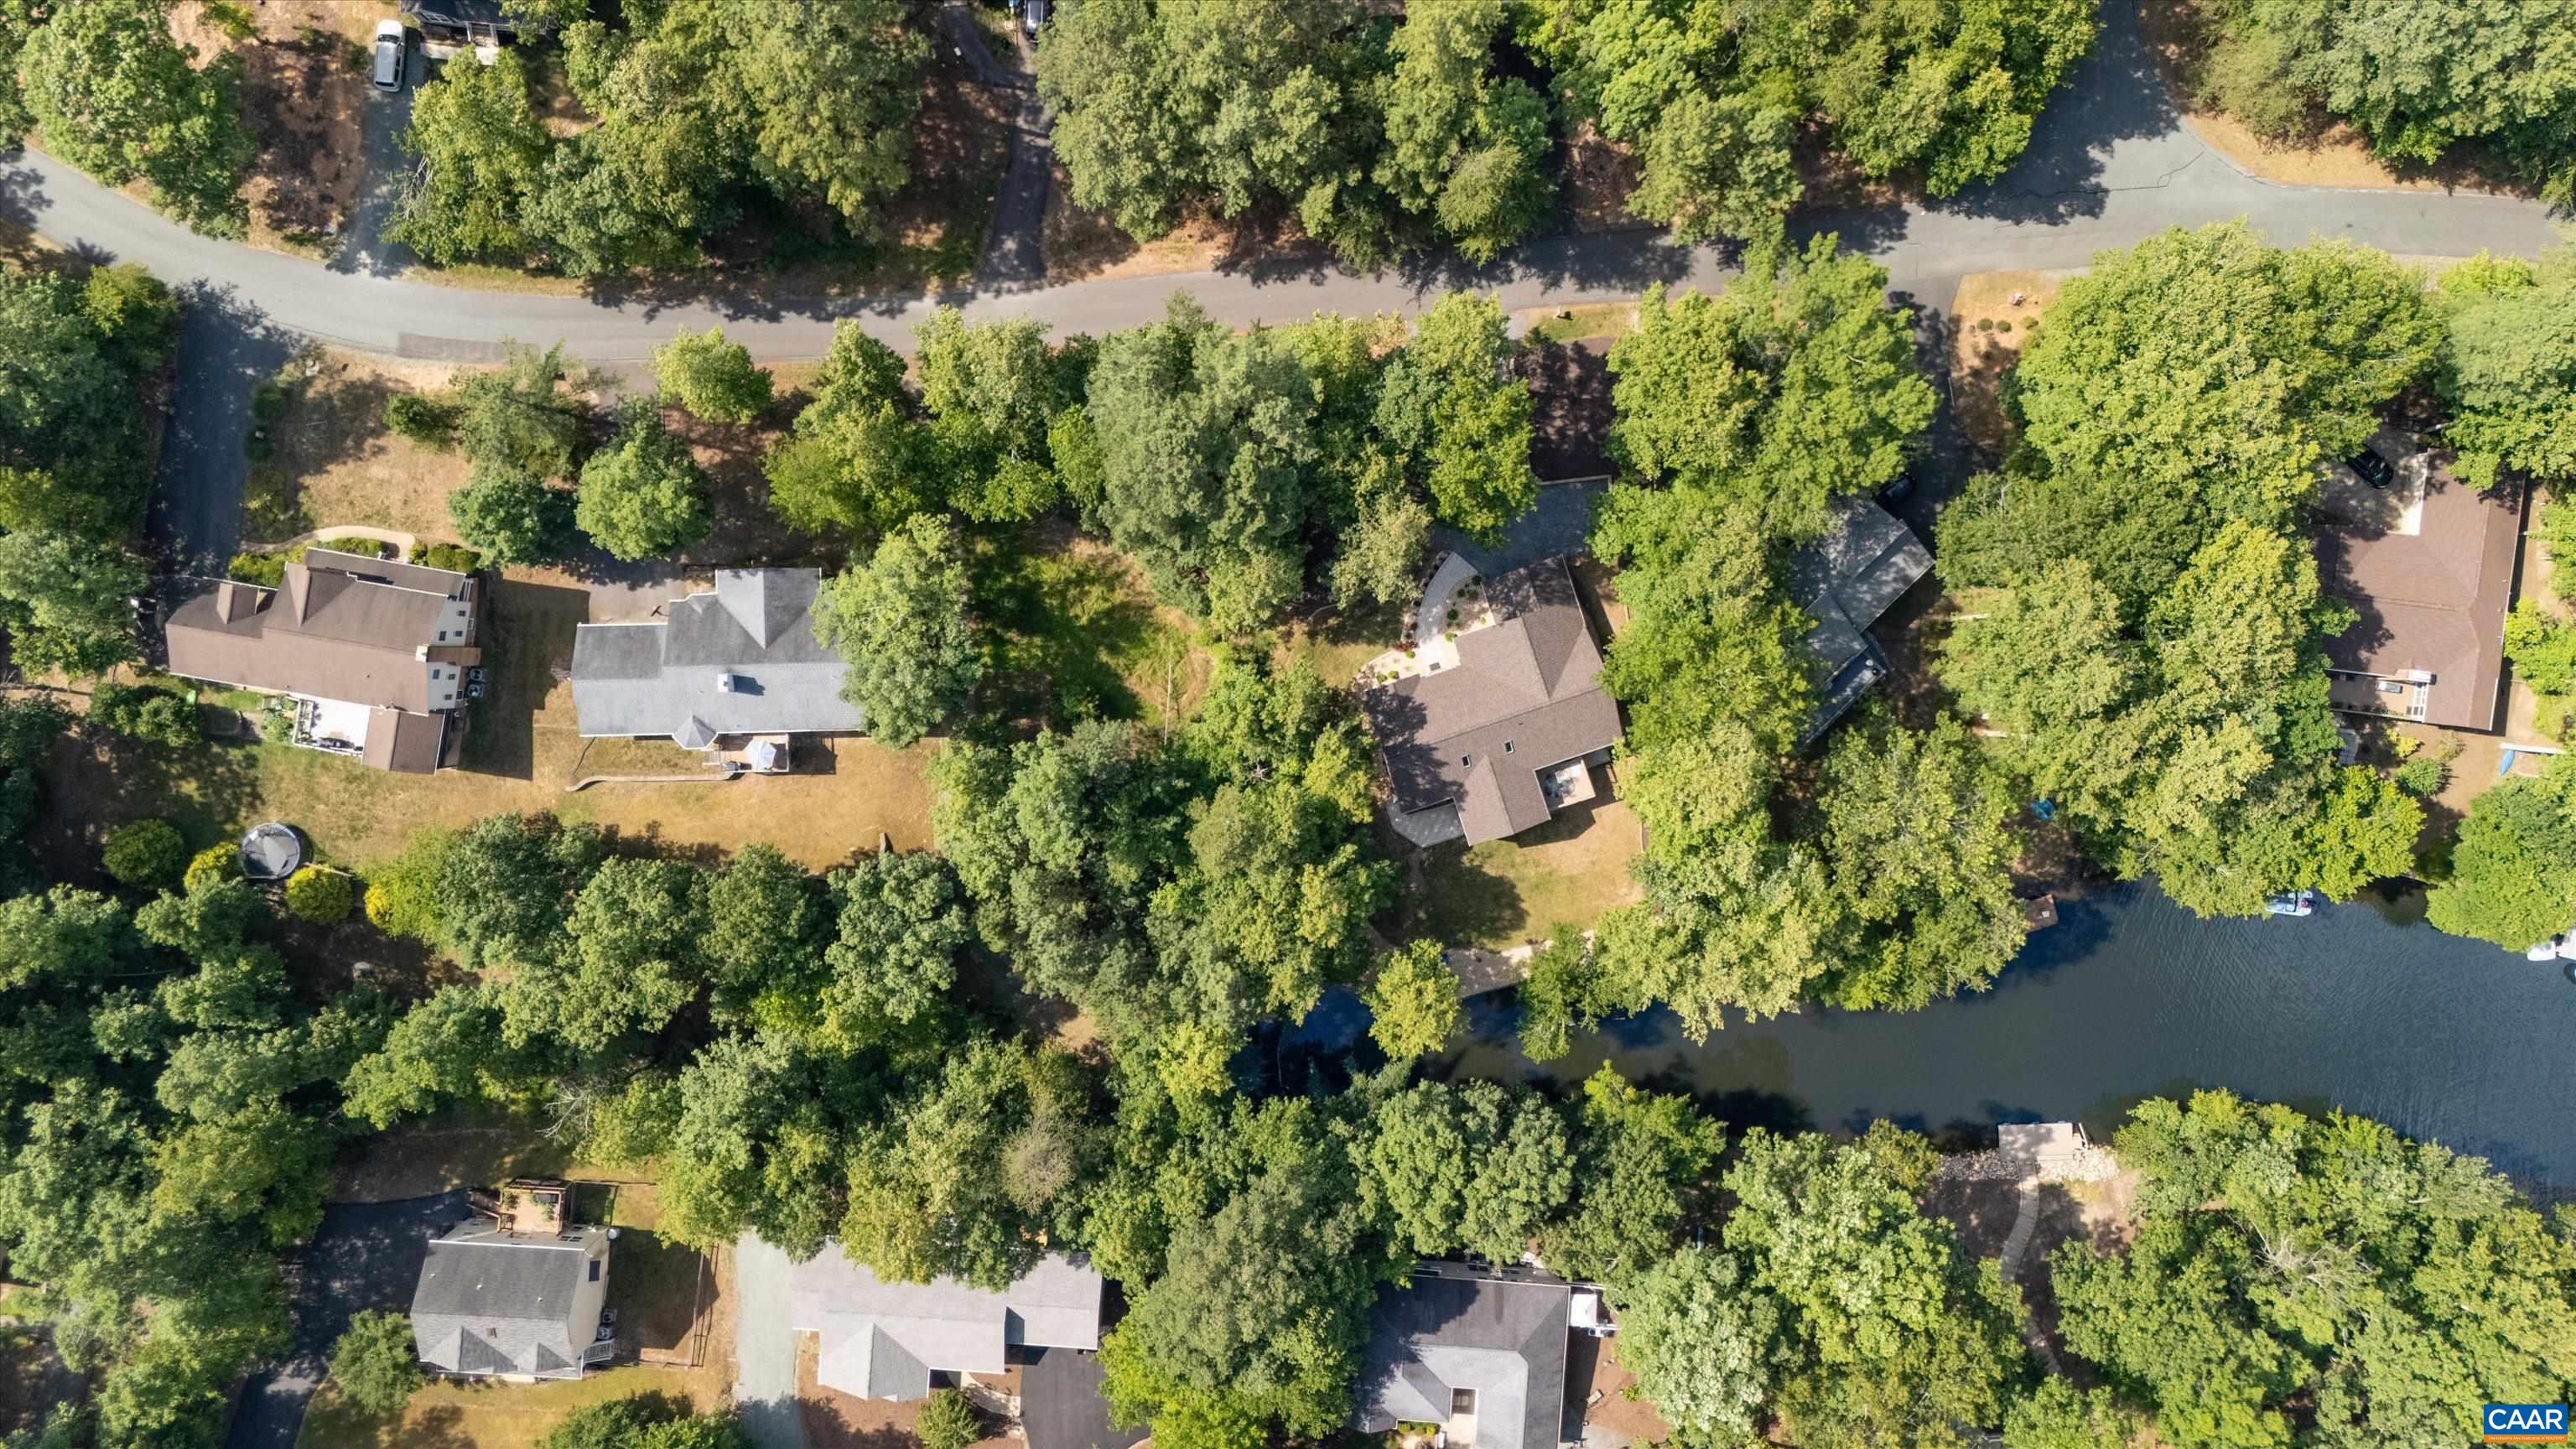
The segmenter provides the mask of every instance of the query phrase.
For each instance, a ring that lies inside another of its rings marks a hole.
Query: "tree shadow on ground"
[[[484,698],[471,704],[462,768],[470,772],[523,780],[534,779],[535,718],[555,685],[559,668],[568,677],[575,627],[589,619],[590,596],[585,590],[502,577],[493,579],[479,630],[488,687]]]

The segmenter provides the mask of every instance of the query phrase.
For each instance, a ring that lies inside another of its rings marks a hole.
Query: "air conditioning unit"
[[[2390,679],[2382,679],[2377,686],[2378,691],[2385,694],[2401,694],[2405,692],[2406,685],[2396,680]]]

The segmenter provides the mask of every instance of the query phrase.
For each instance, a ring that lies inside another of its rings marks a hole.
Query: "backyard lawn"
[[[863,738],[798,740],[788,775],[664,784],[605,783],[568,795],[563,787],[587,775],[708,774],[701,757],[664,742],[580,739],[567,683],[556,675],[569,664],[573,626],[587,617],[589,594],[533,575],[502,580],[486,607],[491,692],[473,707],[461,768],[428,776],[388,774],[347,758],[288,745],[210,741],[176,751],[125,740],[69,735],[57,743],[39,843],[91,864],[109,828],[146,815],[171,818],[196,848],[230,838],[251,824],[275,818],[302,828],[322,858],[360,870],[391,855],[420,827],[456,827],[497,812],[547,810],[673,847],[730,850],[749,840],[769,841],[813,868],[839,864],[888,835],[899,849],[930,844],[927,762],[935,742],[896,752]]]
[[[1469,848],[1455,842],[1419,853],[1399,939],[1425,935],[1445,945],[1501,950],[1541,940],[1560,922],[1589,929],[1606,910],[1639,898],[1628,867],[1640,847],[1639,825],[1633,811],[1613,799],[1574,808],[1519,836]]]
[[[662,1394],[686,1400],[695,1412],[713,1412],[726,1406],[726,1375],[710,1370],[683,1372],[646,1365],[609,1369],[580,1380],[527,1384],[468,1381],[437,1381],[415,1393],[398,1419],[380,1419],[357,1408],[328,1384],[313,1398],[296,1443],[302,1449],[528,1449],[573,1410],[591,1404],[646,1394]]]

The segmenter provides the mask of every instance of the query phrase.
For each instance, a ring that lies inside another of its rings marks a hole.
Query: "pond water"
[[[2216,1086],[2318,1112],[2337,1106],[2481,1157],[2547,1197],[2576,1197],[2576,990],[2562,968],[2424,927],[2414,902],[2332,905],[2305,919],[2200,921],[2149,886],[2130,885],[2060,902],[2060,925],[2036,934],[1991,990],[1904,1015],[1814,1010],[1757,1024],[1736,1023],[1695,1045],[1664,1010],[1610,1021],[1554,1063],[1533,1064],[1516,1048],[1517,1000],[1508,992],[1471,1001],[1468,1039],[1436,1068],[1442,1074],[1573,1087],[1607,1060],[1632,1080],[1693,1093],[1732,1125],[1859,1130],[1880,1116],[1935,1135],[1976,1136],[2000,1121],[2073,1119],[2104,1139],[2139,1099]],[[1329,1051],[1364,1030],[1365,1010],[1346,997],[1326,1004],[1290,1037],[1290,1045]]]

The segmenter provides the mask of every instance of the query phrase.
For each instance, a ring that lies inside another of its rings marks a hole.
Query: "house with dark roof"
[[[1085,1261],[1051,1253],[1001,1291],[979,1288],[944,1275],[925,1283],[886,1282],[828,1240],[816,1257],[792,1267],[789,1283],[791,1328],[816,1335],[816,1380],[824,1386],[869,1399],[917,1400],[972,1375],[1000,1376],[1037,1350],[1094,1353],[1099,1347],[1104,1283]]]
[[[167,669],[181,677],[290,697],[296,701],[295,744],[355,756],[376,769],[425,774],[453,764],[464,732],[456,714],[482,659],[476,631],[480,589],[473,575],[314,547],[286,566],[275,589],[228,579],[187,581],[163,622]]]
[[[669,604],[663,619],[577,626],[571,672],[578,731],[584,737],[669,737],[684,748],[711,751],[758,769],[784,769],[788,737],[798,734],[860,732],[866,725],[860,709],[841,696],[845,661],[814,637],[812,609],[821,587],[820,571],[811,567],[719,571],[712,591],[690,594]]]
[[[1565,1439],[1568,1339],[1575,1296],[1568,1282],[1530,1272],[1495,1274],[1454,1263],[1421,1263],[1406,1282],[1381,1289],[1355,1384],[1354,1431],[1381,1434],[1401,1424],[1431,1424],[1444,1431],[1449,1449],[1553,1449]]]
[[[1622,732],[1616,704],[1599,682],[1600,658],[1566,559],[1555,557],[1485,582],[1454,553],[1437,565],[1418,612],[1411,648],[1379,662],[1361,698],[1393,796],[1392,824],[1416,845],[1461,838],[1471,845],[1520,833],[1549,819],[1558,808],[1595,798],[1594,766],[1606,763]]]
[[[1801,748],[1815,740],[1890,670],[1885,652],[1867,631],[1933,565],[1929,552],[1907,526],[1870,497],[1846,497],[1836,501],[1837,522],[1826,535],[1800,549],[1791,560],[1787,582],[1792,599],[1816,622],[1805,640],[1818,665],[1818,705],[1797,742]]]
[[[457,1225],[430,1244],[411,1309],[416,1348],[422,1363],[448,1374],[521,1380],[579,1378],[587,1365],[607,1360],[615,1345],[599,1336],[611,1240],[607,1228],[566,1226],[547,1232],[512,1231],[509,1224],[477,1217]]]
[[[2521,528],[2522,490],[2510,481],[2483,493],[2453,476],[2443,455],[2418,448],[2402,433],[2384,429],[2369,445],[2390,467],[2386,486],[2375,486],[2343,463],[2323,465],[2314,542],[2322,591],[2354,608],[2356,622],[2326,642],[2330,703],[2338,710],[2482,732],[2499,729],[2504,697],[2503,629],[2511,598]]]

